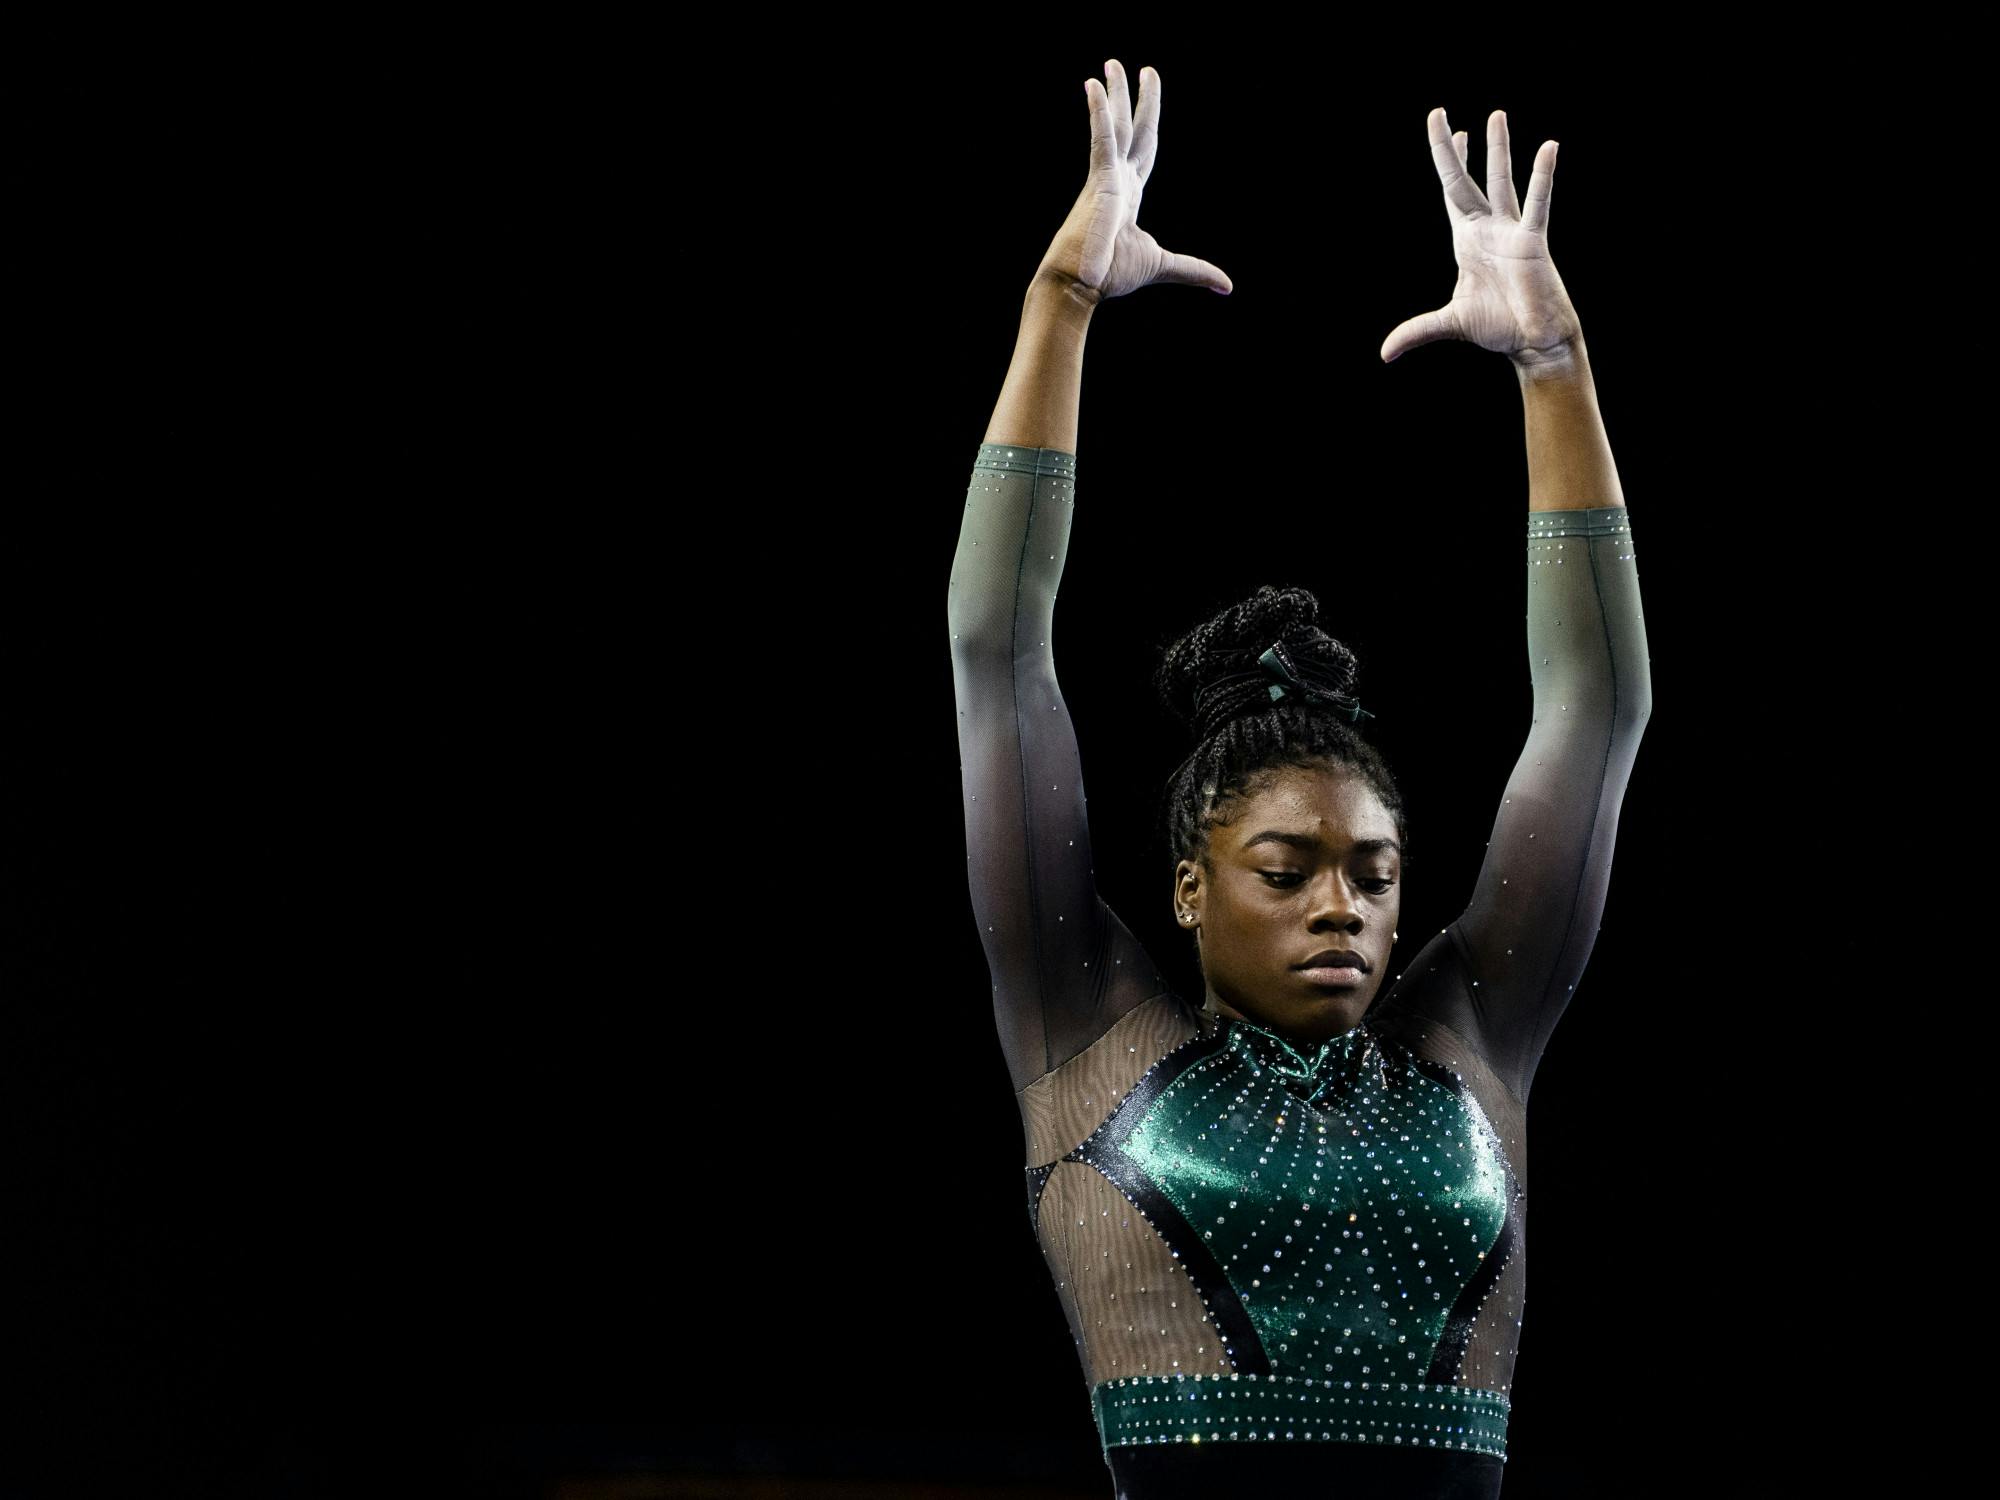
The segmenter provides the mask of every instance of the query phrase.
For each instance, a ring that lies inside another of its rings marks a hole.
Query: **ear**
[[[1175,922],[1185,929],[1193,929],[1199,925],[1203,892],[1200,867],[1195,862],[1183,859],[1176,867],[1173,897]]]

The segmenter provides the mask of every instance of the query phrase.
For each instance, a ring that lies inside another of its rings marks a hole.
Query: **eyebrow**
[[[1246,840],[1243,846],[1246,850],[1261,843],[1275,843],[1306,850],[1313,850],[1319,847],[1319,840],[1315,835],[1267,829]],[[1371,854],[1387,848],[1393,850],[1400,856],[1402,851],[1396,840],[1388,838],[1357,840],[1353,847],[1357,854]]]

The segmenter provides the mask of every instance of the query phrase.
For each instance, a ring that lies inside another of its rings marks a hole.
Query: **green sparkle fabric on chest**
[[[1365,1025],[1306,1050],[1247,1020],[1235,1019],[1223,1033],[1197,1036],[1161,1059],[1068,1159],[1092,1165],[1120,1189],[1173,1251],[1207,1310],[1230,1358],[1227,1372],[1150,1374],[1108,1380],[1092,1390],[1103,1444],[1297,1439],[1460,1448],[1503,1456],[1510,1401],[1505,1393],[1458,1383],[1473,1322],[1516,1243],[1510,1213],[1520,1194],[1492,1123],[1455,1073]]]
[[[1304,1053],[1276,1034],[1239,1020],[1214,1056],[1181,1071],[1138,1120],[1122,1148],[1199,1235],[1240,1299],[1275,1374],[1411,1380],[1428,1377],[1452,1313],[1505,1227],[1511,1194],[1501,1145],[1476,1103],[1420,1067],[1407,1050],[1360,1028]]]

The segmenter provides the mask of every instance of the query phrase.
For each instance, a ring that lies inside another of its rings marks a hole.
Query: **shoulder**
[[[1152,1068],[1190,1042],[1219,1033],[1212,1016],[1171,990],[1163,990],[1126,1012],[1092,1044],[1016,1093],[1026,1137],[1028,1167],[1040,1166],[1060,1159],[1092,1134]]]

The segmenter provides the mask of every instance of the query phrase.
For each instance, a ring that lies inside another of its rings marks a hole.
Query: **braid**
[[[1395,820],[1407,866],[1408,842],[1402,798],[1386,762],[1342,714],[1291,694],[1271,699],[1272,677],[1258,665],[1263,651],[1273,647],[1298,678],[1313,687],[1352,697],[1359,664],[1354,652],[1318,627],[1318,598],[1307,589],[1266,586],[1195,627],[1165,649],[1154,680],[1164,706],[1195,736],[1197,746],[1169,778],[1162,797],[1160,822],[1170,862],[1186,859],[1208,866],[1210,829],[1228,822],[1227,803],[1248,792],[1264,772],[1287,766],[1342,765],[1366,780]]]

